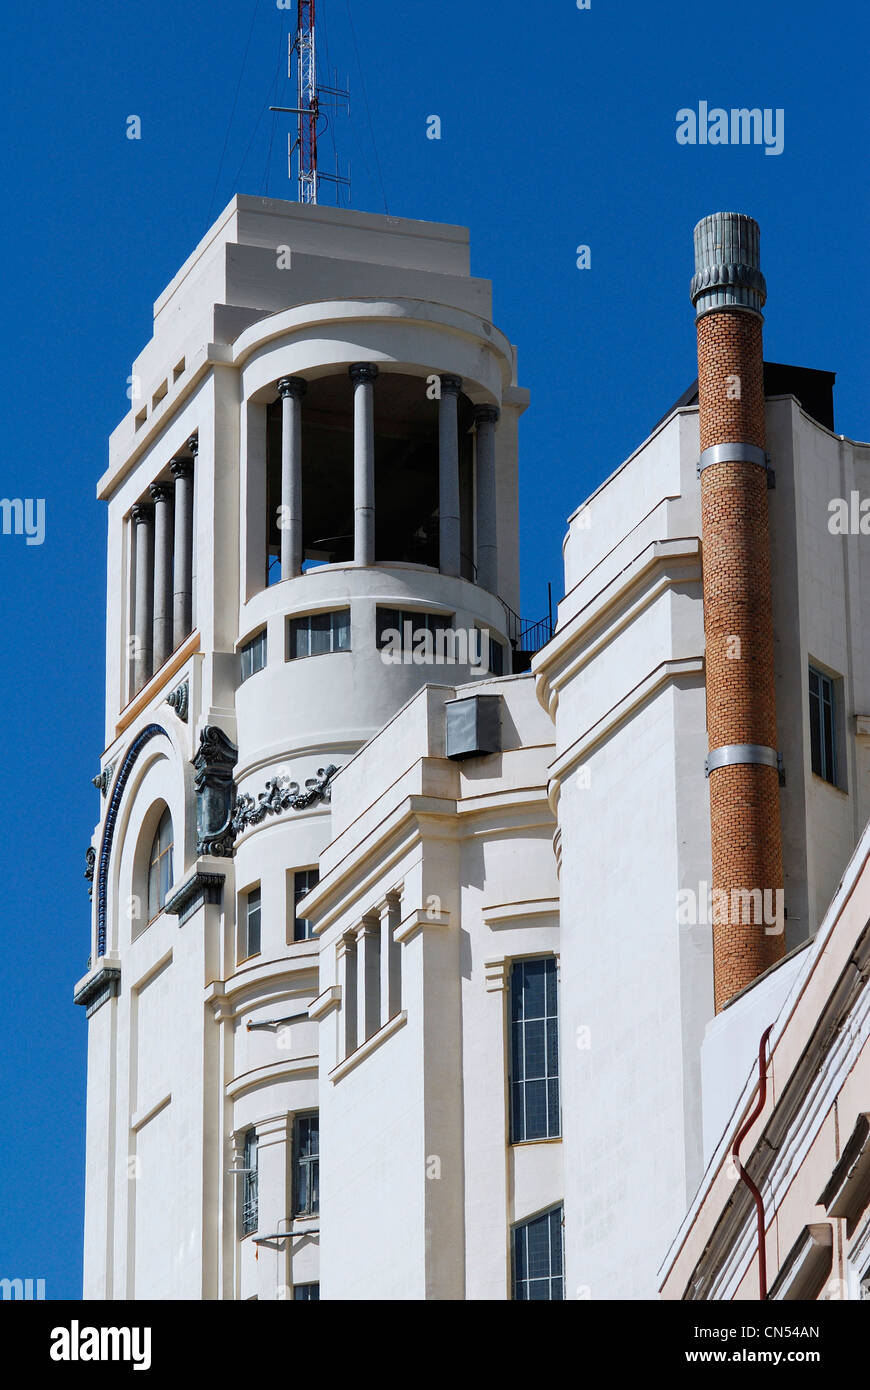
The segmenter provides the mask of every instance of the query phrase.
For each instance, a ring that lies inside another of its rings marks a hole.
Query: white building
[[[111,440],[110,465],[98,489],[109,505],[106,744],[100,778],[102,814],[89,853],[93,875],[92,965],[75,990],[89,1017],[85,1297],[470,1299],[655,1297],[658,1268],[704,1171],[701,1046],[713,1013],[709,919],[678,924],[679,891],[705,896],[710,870],[697,405],[681,403],[572,518],[565,546],[566,588],[555,635],[527,668],[518,603],[517,422],[529,399],[517,383],[515,350],[490,320],[490,284],[470,277],[467,235],[458,228],[251,198],[235,199],[155,304],[154,337],[131,368],[140,392]],[[870,600],[870,568],[859,537],[830,534],[828,499],[870,489],[870,448],[839,438],[795,398],[824,397],[822,374],[782,371],[766,415],[777,486],[770,494],[788,945],[816,930],[870,811],[870,660],[859,616]],[[822,677],[837,756],[822,768],[810,734],[809,667]]]

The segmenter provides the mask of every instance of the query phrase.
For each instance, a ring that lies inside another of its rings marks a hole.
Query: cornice
[[[561,627],[532,661],[538,701],[555,719],[561,687],[594,659],[613,638],[625,629],[664,592],[687,579],[701,580],[701,543],[696,537],[652,541]]]

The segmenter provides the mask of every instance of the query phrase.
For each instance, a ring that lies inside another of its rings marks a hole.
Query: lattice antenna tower
[[[288,36],[288,76],[292,84],[295,64],[297,107],[272,106],[269,110],[297,115],[297,134],[288,133],[288,176],[292,182],[295,155],[299,203],[317,204],[320,182],[325,181],[335,184],[337,190],[342,187],[350,188],[350,177],[340,175],[337,154],[335,173],[326,173],[318,167],[318,136],[323,133],[320,122],[326,111],[344,107],[349,115],[349,91],[336,85],[326,86],[317,82],[316,19],[316,0],[297,0],[297,32]]]

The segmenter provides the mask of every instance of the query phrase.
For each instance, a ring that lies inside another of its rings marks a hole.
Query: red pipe
[[[761,1038],[759,1046],[759,1094],[757,1104],[736,1137],[732,1147],[732,1158],[737,1168],[739,1176],[751,1192],[756,1206],[758,1233],[759,1294],[760,1301],[766,1300],[768,1296],[765,1234],[766,1230],[764,1201],[760,1191],[748,1173],[744,1169],[739,1157],[740,1145],[765,1107],[767,1092],[767,1072],[765,1055],[767,1042],[773,1027],[772,1025],[766,1029]]]

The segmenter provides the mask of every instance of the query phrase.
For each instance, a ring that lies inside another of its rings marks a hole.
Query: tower
[[[526,404],[509,341],[491,323],[490,284],[470,277],[467,235],[459,228],[239,196],[230,204],[155,304],[153,337],[132,367],[141,391],[111,439],[109,466],[98,488],[108,507],[106,743],[100,771],[101,812],[91,848],[94,866],[91,964],[75,993],[89,1019],[85,1295],[109,1298],[311,1298],[319,1281],[316,1173],[318,1141],[318,948],[303,906],[330,835],[330,788],[336,775],[442,665],[452,687],[510,670],[518,600],[516,472],[517,421]],[[399,919],[387,912],[383,956],[387,973]]]

